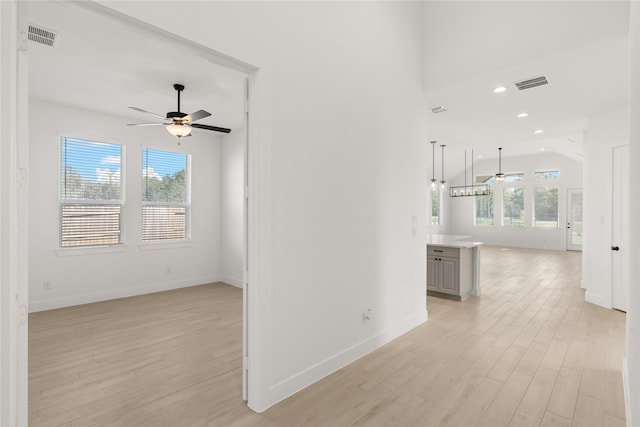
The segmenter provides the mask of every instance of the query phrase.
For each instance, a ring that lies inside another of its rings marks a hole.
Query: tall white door
[[[566,244],[567,250],[582,251],[583,230],[583,193],[582,189],[567,189],[567,225],[566,233],[567,242]]]
[[[612,227],[613,225],[611,246],[612,262],[612,307],[626,312],[629,278],[629,252],[628,248],[629,234],[629,145],[613,148],[613,182]]]

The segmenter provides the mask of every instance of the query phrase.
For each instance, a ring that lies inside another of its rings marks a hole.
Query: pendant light
[[[432,147],[432,179],[430,180],[431,184],[431,190],[436,190],[437,180],[435,177],[435,145],[437,141],[431,141]]]
[[[495,176],[495,181],[499,183],[500,183],[504,180],[505,176],[505,175],[501,170],[501,155],[502,147],[501,147],[497,150],[499,150],[499,171]]]
[[[474,166],[474,159],[475,157],[473,148],[471,151],[471,181],[470,185],[467,185],[467,151],[465,148],[464,175],[464,186],[449,186],[449,196],[452,197],[479,196],[490,195],[491,191],[490,185],[485,183],[479,184],[475,183]]]
[[[441,149],[442,157],[441,180],[440,182],[441,186],[441,190],[444,190],[446,187],[446,182],[444,179],[444,149],[446,145],[440,145]]]

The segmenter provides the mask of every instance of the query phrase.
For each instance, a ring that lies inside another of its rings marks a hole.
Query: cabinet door
[[[435,259],[435,257],[427,256],[427,290],[438,291],[438,263]]]
[[[442,257],[438,263],[438,265],[440,280],[438,291],[449,294],[455,295],[459,295],[459,260],[455,258],[450,258]]]

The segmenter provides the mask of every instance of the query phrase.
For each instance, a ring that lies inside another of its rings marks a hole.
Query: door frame
[[[24,73],[26,69],[26,36],[19,31],[25,22],[24,9],[17,0],[0,1],[0,44],[3,54],[0,60],[0,153],[0,234],[0,281],[2,285],[0,289],[0,375],[3,379],[0,385],[0,425],[26,426],[28,421],[27,327],[28,282],[27,277],[27,239],[28,225],[26,221],[28,193],[27,188],[27,149],[28,75]]]
[[[0,108],[0,135],[2,139],[0,170],[0,186],[3,196],[0,206],[0,232],[2,236],[0,275],[3,284],[0,305],[1,335],[0,372],[4,381],[0,385],[0,425],[26,426],[28,422],[28,350],[27,346],[28,334],[28,237],[27,183],[28,165],[28,62],[26,33],[28,23],[27,8],[18,0],[0,1],[0,40],[3,52],[16,52],[15,56],[5,54],[0,64],[0,87],[3,93]],[[261,407],[261,378],[258,328],[248,328],[256,315],[258,298],[252,297],[259,289],[258,265],[261,259],[258,244],[259,221],[258,208],[260,181],[257,176],[259,162],[257,120],[249,121],[247,116],[245,160],[245,196],[246,200],[244,249],[243,310],[243,395],[249,407]],[[91,14],[138,32],[156,37],[163,42],[180,46],[186,52],[203,57],[215,64],[241,72],[248,77],[246,111],[252,111],[252,118],[258,117],[261,83],[258,67],[96,3],[90,2],[64,2],[66,6]]]

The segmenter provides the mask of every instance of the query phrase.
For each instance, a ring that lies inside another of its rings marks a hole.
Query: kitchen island
[[[480,292],[479,274],[480,250],[483,243],[479,242],[466,241],[470,236],[449,235],[441,234],[428,234],[427,239],[427,294],[444,297],[461,301],[472,295],[479,296]]]

